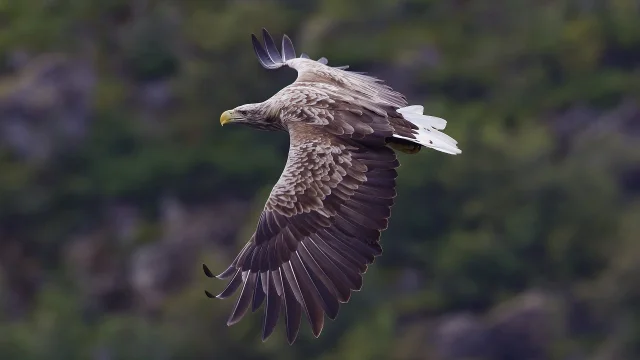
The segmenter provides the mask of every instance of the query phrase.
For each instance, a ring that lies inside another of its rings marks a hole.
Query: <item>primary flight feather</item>
[[[399,164],[394,150],[416,154],[423,146],[453,155],[461,153],[455,140],[440,131],[447,125],[445,120],[423,114],[423,106],[407,106],[406,98],[375,78],[346,70],[347,66],[329,67],[326,58],[312,60],[304,54],[297,58],[291,39],[284,35],[280,52],[268,32],[263,29],[264,46],[252,35],[254,49],[262,66],[272,70],[286,65],[298,71],[297,80],[262,103],[243,105],[223,113],[220,119],[221,125],[238,123],[262,130],[287,131],[290,137],[290,149],[283,173],[273,189],[259,218],[256,231],[229,267],[216,278],[230,279],[227,286],[217,297],[226,299],[240,289],[240,294],[227,324],[236,324],[251,308],[254,312],[264,303],[262,339],[266,340],[272,333],[282,312],[284,319],[287,338],[290,344],[296,340],[303,312],[309,321],[314,335],[319,336],[324,324],[324,315],[333,320],[337,316],[340,303],[348,302],[351,292],[361,290],[363,275],[376,256],[381,255],[380,234],[387,226],[396,192],[395,181]],[[205,274],[213,276],[205,265]]]

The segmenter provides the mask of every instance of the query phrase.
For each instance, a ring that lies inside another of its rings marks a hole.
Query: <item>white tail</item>
[[[420,105],[412,105],[395,110],[402,115],[406,119],[419,127],[418,133],[416,139],[412,139],[394,134],[393,137],[405,139],[436,150],[453,155],[460,154],[461,150],[457,146],[457,141],[438,130],[443,130],[446,126],[446,120],[428,115],[423,115],[424,107]]]

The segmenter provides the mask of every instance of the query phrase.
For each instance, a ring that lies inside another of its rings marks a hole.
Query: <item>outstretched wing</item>
[[[314,335],[319,336],[324,324],[324,313],[332,320],[338,315],[339,303],[347,302],[352,291],[358,291],[362,285],[362,274],[382,251],[378,241],[382,230],[386,229],[395,193],[396,168],[399,164],[393,151],[385,146],[375,148],[359,146],[354,142],[329,134],[320,126],[302,122],[289,124],[291,141],[287,163],[281,177],[272,190],[253,236],[228,269],[217,278],[232,278],[218,298],[225,298],[242,288],[236,304],[228,321],[229,325],[239,322],[251,305],[253,312],[266,300],[263,324],[263,340],[270,336],[276,325],[282,308],[284,312],[288,342],[293,343],[297,337],[302,311],[306,314]]]
[[[386,85],[380,79],[357,72],[345,71],[346,67],[332,67],[326,66],[326,59],[322,58],[317,61],[310,60],[306,54],[297,59],[292,43],[288,36],[284,35],[282,42],[282,56],[278,51],[273,40],[267,31],[263,28],[264,48],[253,34],[252,37],[255,52],[263,67],[270,69],[278,68],[286,65],[296,70],[298,74],[296,81],[288,87],[325,86],[332,87],[333,96],[337,95],[355,98],[357,103],[371,104],[382,111],[386,111],[393,130],[391,144],[408,142],[413,144],[430,148],[453,155],[461,153],[456,141],[447,135],[439,131],[444,129],[447,122],[443,119],[423,114],[423,107],[418,105],[408,106],[405,96]]]

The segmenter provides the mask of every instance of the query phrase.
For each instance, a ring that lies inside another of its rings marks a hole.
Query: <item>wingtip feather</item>
[[[285,34],[283,35],[282,44],[282,55],[283,59],[281,59],[285,62],[296,58],[296,55],[294,47],[292,42],[290,38]]]
[[[204,274],[208,277],[211,278],[215,277],[211,271],[206,265],[207,264],[202,264]]]
[[[266,28],[262,28],[262,36],[264,45],[260,42],[255,34],[251,33],[252,42],[254,49],[259,61],[264,68],[271,69],[275,69],[284,65],[287,61],[295,59],[297,57],[293,43],[288,35],[284,34],[282,39],[281,52],[279,52],[272,37]],[[327,58],[322,57],[316,61],[325,65],[329,64]],[[349,68],[349,65],[333,67],[340,70],[345,70]],[[299,58],[310,59],[306,53],[302,53]]]

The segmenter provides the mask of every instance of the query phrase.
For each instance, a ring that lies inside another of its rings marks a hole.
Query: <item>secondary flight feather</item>
[[[290,344],[297,339],[303,313],[309,322],[314,336],[318,337],[323,329],[325,316],[335,320],[341,303],[348,302],[353,291],[360,291],[367,268],[382,251],[379,241],[381,233],[386,229],[394,200],[398,162],[395,151],[414,154],[427,147],[452,155],[461,153],[455,140],[440,131],[447,125],[445,120],[423,114],[423,106],[416,105],[408,106],[405,96],[373,77],[347,70],[348,66],[330,67],[326,58],[312,60],[304,53],[298,58],[291,40],[284,34],[280,51],[267,31],[263,29],[263,44],[252,34],[253,47],[261,65],[269,70],[286,66],[297,70],[297,79],[264,102],[239,106],[222,114],[220,124],[242,124],[256,129],[288,132],[290,137],[289,154],[283,173],[275,185],[260,216],[255,232],[228,268],[216,278],[229,280],[225,289],[215,297],[224,299],[240,291],[227,325],[235,324],[249,311],[264,307],[262,339],[266,340],[273,332],[279,319],[283,314],[287,338]],[[206,276],[214,276],[204,265]]]

